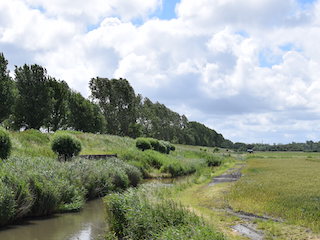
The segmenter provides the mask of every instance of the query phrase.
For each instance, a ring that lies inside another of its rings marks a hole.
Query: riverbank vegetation
[[[105,198],[107,214],[107,219],[110,225],[110,231],[107,235],[107,239],[130,239],[134,240],[153,239],[165,239],[169,240],[184,239],[191,239],[200,240],[204,239],[221,240],[226,239],[223,235],[215,230],[201,218],[181,205],[171,200],[167,200],[162,194],[162,189],[156,186],[148,185],[150,186],[144,186],[138,189],[131,189],[122,194],[112,194]]]
[[[213,149],[200,150],[190,146],[178,146],[177,151],[180,157],[202,160],[202,167],[198,168],[194,174],[180,180],[174,185],[158,183],[147,184],[137,189],[131,189],[123,193],[111,194],[105,198],[107,214],[107,218],[110,228],[106,239],[167,239],[171,240],[182,239],[208,239],[219,240],[226,239],[219,229],[219,231],[208,221],[192,211],[192,206],[186,205],[182,205],[175,198],[187,189],[204,184],[208,184],[212,177],[224,171],[234,165],[234,158],[226,154],[213,154]],[[220,163],[213,166],[210,164],[216,161]]]
[[[103,196],[109,193],[122,191],[131,186],[135,188],[141,181],[142,177],[174,177],[186,175],[202,171],[212,165],[213,160],[221,163],[223,153],[214,154],[212,149],[206,149],[198,147],[190,147],[182,145],[175,145],[175,151],[163,153],[151,149],[142,151],[136,147],[135,139],[109,135],[85,133],[70,131],[60,131],[54,134],[42,133],[37,130],[27,130],[22,132],[8,132],[12,145],[11,157],[0,162],[0,174],[1,193],[0,204],[0,225],[5,225],[25,217],[49,215],[56,212],[80,210],[86,200]],[[82,146],[80,154],[117,154],[118,158],[103,160],[89,160],[78,158],[74,158],[67,161],[58,161],[58,155],[51,150],[52,142],[59,136],[67,136],[80,142]]]
[[[31,158],[25,157],[12,157],[0,163],[0,197],[0,225],[5,225],[9,223],[14,222],[24,217],[46,216],[56,212],[71,211],[79,210],[83,205],[87,199],[91,199],[103,196],[110,192],[122,190],[131,186],[135,186],[141,181],[141,174],[138,169],[122,161],[115,159],[111,159],[107,161],[93,161],[81,159],[75,159],[69,162],[60,162],[53,159],[42,157]]]

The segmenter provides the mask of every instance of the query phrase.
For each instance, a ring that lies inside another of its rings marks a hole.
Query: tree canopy
[[[99,133],[108,133],[122,136],[139,137],[149,137],[177,143],[207,146],[231,146],[232,142],[224,139],[222,135],[198,122],[189,122],[186,116],[178,114],[159,102],[153,102],[149,99],[135,93],[128,80],[122,78],[118,79],[112,79],[96,77],[91,79],[89,85],[91,92],[89,99],[72,90],[65,81],[56,79],[48,75],[45,68],[37,64],[29,65],[24,65],[15,69],[15,78],[11,80],[7,67],[8,61],[0,53],[0,98],[1,102],[0,115],[0,121],[10,119],[8,126],[14,129],[46,129],[51,132],[61,129],[68,129],[86,132]]]

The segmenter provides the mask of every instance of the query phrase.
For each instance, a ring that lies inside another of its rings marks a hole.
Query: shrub
[[[163,153],[167,153],[167,148],[163,141],[160,141],[159,144],[159,152]]]
[[[150,143],[153,150],[158,151],[159,151],[159,147],[160,145],[159,140],[152,138],[150,138],[148,139]]]
[[[182,165],[180,164],[182,163],[174,162],[166,165],[165,165],[161,168],[161,172],[165,172],[170,173],[172,177],[175,177],[185,175],[186,173]]]
[[[12,145],[11,142],[9,135],[4,129],[0,128],[0,159],[7,159],[9,157],[11,150]]]
[[[59,135],[55,136],[52,142],[52,150],[58,154],[61,158],[63,156],[65,161],[66,160],[74,156],[77,156],[80,152],[82,147],[81,146],[81,142],[77,139],[69,135]]]
[[[220,157],[216,156],[207,156],[206,161],[207,165],[210,167],[216,166],[220,166],[222,163],[222,159]]]
[[[150,168],[151,167],[147,166],[143,163],[139,161],[130,161],[127,163],[137,168],[141,173],[143,178],[149,178],[150,176],[150,175],[148,171]]]
[[[166,149],[165,148],[165,153],[168,154],[170,153],[171,145],[169,142],[163,141],[162,142]]]
[[[142,179],[142,174],[137,167],[135,167],[131,165],[126,165],[125,164],[124,169],[127,175],[131,186],[136,187]]]
[[[151,149],[151,144],[149,140],[145,138],[138,138],[136,141],[136,147],[142,150],[143,151],[149,149]]]
[[[219,152],[221,150],[217,147],[216,146],[213,150],[214,153]]]
[[[170,149],[171,151],[175,151],[176,149],[174,145],[170,144]]]

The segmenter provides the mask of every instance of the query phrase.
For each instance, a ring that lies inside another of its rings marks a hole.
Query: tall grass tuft
[[[59,162],[53,159],[47,158],[22,158],[14,157],[6,160],[0,164],[0,226],[7,224],[22,217],[31,216],[42,216],[51,214],[55,212],[73,211],[78,210],[82,207],[86,199],[90,199],[103,196],[114,191],[123,190],[131,186],[136,186],[141,180],[141,174],[138,169],[122,161],[117,159],[94,161],[79,159],[69,162]]]
[[[134,240],[153,239],[189,239],[206,239],[221,240],[225,239],[223,235],[217,232],[209,226],[199,217],[180,205],[170,200],[166,200],[157,195],[155,190],[150,187],[142,187],[138,189],[130,189],[122,194],[113,194],[106,197],[105,200],[107,211],[107,218],[109,222],[111,230],[106,239],[130,239]]]

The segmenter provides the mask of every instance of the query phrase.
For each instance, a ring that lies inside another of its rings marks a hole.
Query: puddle
[[[251,226],[248,224],[238,224],[232,227],[230,227],[242,235],[247,237],[253,240],[262,240],[264,239],[263,234],[263,232],[257,230],[252,226]]]
[[[212,186],[219,183],[234,182],[240,179],[242,175],[242,173],[240,172],[243,166],[242,164],[240,168],[232,168],[230,169],[225,173],[219,176],[213,178],[213,181],[208,185],[211,186]]]

